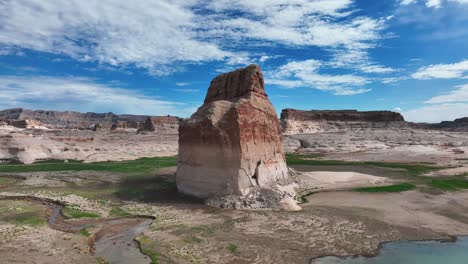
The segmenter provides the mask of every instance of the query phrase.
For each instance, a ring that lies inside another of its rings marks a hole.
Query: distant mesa
[[[368,111],[346,110],[312,110],[308,111],[291,109],[283,109],[281,115],[281,122],[284,134],[290,134],[314,133],[325,132],[338,132],[352,129],[375,128],[397,128],[408,127],[403,117],[400,113],[388,111]]]
[[[168,132],[171,132],[171,134],[177,134],[181,120],[179,117],[169,116],[157,116],[153,117],[148,117],[145,121],[143,128],[144,131],[157,131],[162,129]]]
[[[443,121],[439,123],[409,123],[411,127],[421,129],[442,130],[446,131],[459,132],[468,132],[468,117],[464,117],[462,118],[456,119],[453,121]]]
[[[342,121],[379,122],[400,122],[405,121],[403,117],[400,113],[389,111],[368,111],[346,110],[314,110],[306,111],[291,109],[283,109],[281,115],[281,119],[284,120],[286,119],[304,121]]]
[[[203,105],[188,119],[181,122],[179,130],[179,146],[178,165],[176,179],[178,190],[184,193],[202,198],[209,198],[208,203],[220,207],[252,209],[269,208],[281,208],[291,210],[297,210],[301,208],[293,201],[294,192],[280,191],[280,186],[288,184],[288,170],[285,160],[281,138],[281,127],[274,108],[265,92],[263,75],[258,65],[251,65],[245,68],[221,75],[212,80]]]
[[[92,112],[84,113],[68,111],[62,111],[31,110],[20,108],[14,108],[0,111],[0,125],[7,125],[19,128],[38,128],[61,129],[75,129],[99,131],[101,130],[128,131],[160,131],[177,133],[178,125],[180,119],[178,117],[168,116],[129,115],[127,114],[121,115],[117,115],[113,113],[94,113]]]

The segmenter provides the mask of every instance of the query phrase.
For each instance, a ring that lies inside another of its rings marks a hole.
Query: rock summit
[[[301,209],[293,200],[294,192],[288,185],[288,170],[285,160],[281,138],[281,126],[274,108],[265,92],[263,75],[258,65],[251,65],[245,68],[217,76],[211,83],[203,105],[188,119],[181,122],[179,129],[179,158],[176,178],[178,191],[201,198],[209,198],[209,203],[222,207],[249,208],[268,208],[275,207],[293,210]]]

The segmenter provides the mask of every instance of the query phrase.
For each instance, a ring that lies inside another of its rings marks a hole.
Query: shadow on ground
[[[125,178],[118,186],[115,196],[122,200],[127,200],[143,202],[150,202],[170,204],[203,204],[203,200],[201,199],[179,193],[176,186],[174,174],[162,174],[164,175],[142,176],[133,176]]]

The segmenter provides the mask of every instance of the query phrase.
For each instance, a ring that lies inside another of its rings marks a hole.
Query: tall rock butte
[[[245,68],[217,76],[211,83],[203,105],[188,119],[181,122],[179,129],[179,146],[178,165],[176,177],[178,190],[184,193],[202,198],[208,198],[216,196],[232,196],[247,197],[258,189],[276,191],[279,183],[288,179],[288,170],[285,160],[281,138],[281,127],[275,110],[265,92],[263,75],[258,65],[251,65]],[[282,199],[286,194],[282,193]]]

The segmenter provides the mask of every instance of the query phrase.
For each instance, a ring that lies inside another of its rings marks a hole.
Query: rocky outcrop
[[[45,128],[43,124],[39,121],[26,119],[27,120],[15,120],[9,121],[9,125],[18,128],[30,129],[35,128]]]
[[[286,165],[281,138],[281,127],[274,108],[265,93],[263,76],[258,66],[252,65],[246,68],[218,76],[211,83],[203,105],[188,119],[181,122],[179,129],[179,146],[178,165],[176,179],[179,191],[191,195],[203,198],[214,198],[211,203],[221,207],[252,208],[270,207],[274,204],[292,209],[298,209],[292,198],[292,192],[280,191],[279,184],[288,182],[288,169]],[[268,203],[259,202],[257,198],[268,192]],[[225,197],[220,200],[215,197]]]
[[[458,132],[468,132],[468,117],[464,117],[462,118],[456,119],[453,121],[443,121],[439,123],[409,123],[412,128],[421,129],[440,130]]]
[[[364,111],[364,112],[353,110],[316,110],[306,111],[291,109],[283,109],[281,115],[281,122],[284,134],[301,134],[325,132],[340,132],[355,129],[380,128],[399,128],[407,126],[402,115],[399,113],[388,111]]]
[[[111,125],[111,130],[129,130],[131,129],[136,130],[142,127],[144,125],[140,122],[132,121],[118,121]]]
[[[145,122],[142,129],[143,131],[164,132],[168,134],[171,133],[177,134],[178,132],[179,125],[180,121],[180,118],[172,116],[159,116],[155,117],[148,117]]]
[[[113,113],[94,113],[90,112],[86,113],[82,113],[69,111],[59,112],[61,111],[30,110],[18,108],[0,111],[0,118],[4,123],[8,120],[11,122],[28,120],[40,122],[40,123],[49,128],[65,128],[76,129],[93,130],[97,126],[103,129],[119,129],[123,130],[128,129],[143,129],[145,123],[148,118],[155,118],[161,121],[157,124],[163,124],[168,127],[173,126],[174,122],[172,119],[179,119],[175,117],[168,118],[164,116],[160,117],[155,117],[144,115],[117,115]],[[166,120],[168,123],[164,124]]]

